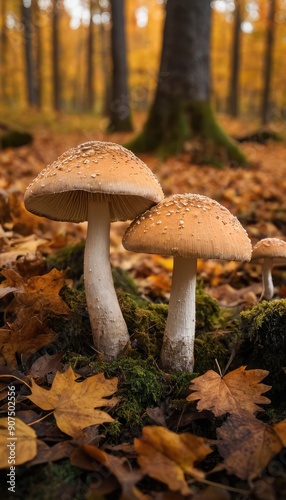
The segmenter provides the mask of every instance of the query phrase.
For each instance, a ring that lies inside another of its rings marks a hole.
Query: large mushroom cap
[[[257,243],[253,248],[252,259],[265,258],[286,258],[286,242],[278,238],[264,238]]]
[[[111,221],[122,220],[129,220],[134,218],[154,204],[163,199],[163,193],[159,182],[148,167],[130,151],[120,145],[109,142],[92,141],[80,145],[67,151],[51,164],[45,168],[27,188],[24,199],[26,209],[35,214],[59,221],[81,222],[87,220],[88,202],[93,196],[99,200],[109,200]]]
[[[252,248],[246,232],[238,220],[224,207],[217,202],[205,196],[194,194],[177,194],[167,198],[150,209],[133,221],[127,229],[123,238],[123,244],[126,249],[140,252],[196,258],[211,258],[244,261],[250,261]]]

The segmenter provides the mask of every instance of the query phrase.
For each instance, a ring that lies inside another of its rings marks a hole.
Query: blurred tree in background
[[[129,120],[132,112],[149,113],[158,89],[167,84],[159,69],[162,50],[162,33],[165,22],[166,2],[162,0],[129,0],[113,2],[122,13],[119,19],[116,13],[113,24],[111,0],[0,0],[0,111],[3,116],[13,116],[13,112],[26,111],[28,107],[33,112],[40,108],[43,116],[56,110],[57,113],[92,113],[95,118],[106,117],[101,122],[101,127],[106,127],[109,119],[114,131],[120,124],[114,124],[119,115],[127,115]],[[210,76],[211,88],[209,100],[215,112],[237,114],[265,123],[273,122],[277,130],[284,127],[285,120],[286,90],[285,82],[286,0],[213,0],[209,3],[204,0],[200,4],[208,4],[208,14],[199,29],[204,30],[210,23]],[[182,39],[186,21],[183,17],[177,27],[178,39],[173,42],[178,46],[180,41],[184,51]],[[122,87],[115,84],[119,73]],[[173,1],[169,0],[166,9],[171,9]],[[189,1],[190,7],[197,2]],[[114,35],[118,41],[114,45]],[[139,128],[137,119],[135,125]]]

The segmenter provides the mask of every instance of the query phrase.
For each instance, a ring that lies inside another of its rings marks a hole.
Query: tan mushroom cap
[[[224,207],[217,202],[205,196],[194,194],[177,194],[167,198],[134,220],[127,229],[123,238],[123,244],[126,249],[141,252],[195,258],[211,258],[244,261],[249,261],[251,257],[251,243],[245,230],[237,219]]]
[[[259,241],[253,248],[252,259],[265,258],[286,258],[286,242],[278,238],[266,238]]]
[[[164,196],[160,185],[156,177],[146,165],[130,151],[120,145],[109,142],[91,141],[80,145],[67,151],[51,164],[46,167],[31,183],[26,190],[24,200],[27,210],[33,213],[53,220],[79,222],[87,220],[88,202],[92,198],[109,201],[111,221],[132,219],[158,202],[162,200]]]

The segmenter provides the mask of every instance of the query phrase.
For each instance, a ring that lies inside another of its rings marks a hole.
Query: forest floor
[[[0,289],[0,403],[3,416],[0,427],[1,468],[7,461],[7,396],[12,384],[15,388],[17,425],[19,439],[14,498],[115,499],[148,499],[167,500],[184,498],[198,500],[243,499],[272,500],[286,497],[285,460],[286,434],[285,375],[286,265],[280,262],[273,269],[276,301],[257,303],[261,293],[261,263],[242,263],[208,260],[198,261],[197,322],[198,333],[195,374],[166,374],[160,369],[158,358],[166,317],[171,284],[172,258],[127,252],[120,243],[128,223],[113,223],[111,231],[111,261],[120,302],[132,339],[132,352],[113,364],[104,363],[93,350],[82,282],[83,245],[87,224],[57,223],[31,215],[24,210],[23,195],[28,184],[45,166],[71,147],[90,140],[104,140],[124,144],[131,136],[126,134],[105,135],[103,121],[93,128],[89,121],[84,128],[80,122],[73,128],[59,121],[55,126],[29,123],[34,135],[33,145],[0,151],[0,266],[2,270]],[[239,218],[253,244],[265,237],[286,238],[286,142],[269,141],[265,144],[250,142],[240,145],[250,161],[249,167],[220,169],[207,165],[195,165],[190,162],[190,151],[165,161],[151,154],[140,155],[142,159],[157,176],[166,195],[189,192],[202,194],[215,199]],[[100,391],[99,401],[87,402],[91,416],[84,421],[79,402],[84,400],[84,389],[77,402],[74,395],[86,381],[93,395]],[[250,123],[222,118],[222,122],[234,137],[253,130]],[[10,498],[6,473],[11,469],[2,469],[1,474],[1,498]],[[60,406],[62,384],[67,387],[68,409]],[[189,398],[192,389],[198,391],[198,403]],[[48,402],[46,388],[55,393]],[[106,410],[93,415],[94,407]],[[77,421],[79,427],[71,428],[70,421]],[[232,397],[227,397],[222,385],[226,386]],[[199,377],[204,374],[206,378],[207,388]],[[99,373],[104,373],[107,379],[102,382]],[[263,382],[273,387],[269,393]],[[257,405],[263,404],[264,412]]]

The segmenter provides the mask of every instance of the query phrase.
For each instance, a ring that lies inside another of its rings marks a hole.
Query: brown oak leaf
[[[242,480],[251,480],[259,476],[262,470],[267,466],[269,462],[286,444],[286,421],[271,426],[266,424],[250,415],[246,413],[241,415],[234,414],[228,417],[222,426],[217,431],[218,440],[217,445],[219,453],[224,459],[223,464],[219,465],[217,469],[226,469],[229,474],[234,474]]]
[[[76,437],[86,427],[96,424],[100,424],[104,422],[110,422],[114,420],[109,414],[104,411],[97,409],[101,407],[112,407],[119,401],[118,397],[107,398],[113,394],[117,389],[118,380],[116,377],[112,379],[106,379],[102,373],[92,376],[80,382],[76,380],[80,377],[69,367],[67,371],[63,373],[57,373],[49,390],[41,387],[32,380],[31,390],[32,394],[28,397],[32,402],[44,410],[49,411],[53,411],[57,425],[62,431],[71,436]]]
[[[195,478],[204,478],[204,473],[195,467],[194,463],[202,460],[212,451],[205,439],[188,433],[177,434],[163,427],[155,426],[143,427],[141,438],[134,441],[134,446],[138,456],[138,462],[144,473],[168,485],[170,491],[179,491],[183,494],[189,494],[190,490],[185,479],[185,473],[191,475]]]
[[[198,411],[209,410],[213,412],[216,417],[227,413],[234,414],[239,414],[243,411],[253,414],[263,410],[255,403],[264,404],[268,404],[271,402],[267,397],[260,395],[268,390],[272,387],[259,382],[268,375],[268,371],[259,369],[251,370],[245,370],[246,366],[242,366],[223,377],[211,369],[203,375],[194,379],[190,387],[194,392],[187,397],[187,401],[194,401],[199,400],[197,407]]]

